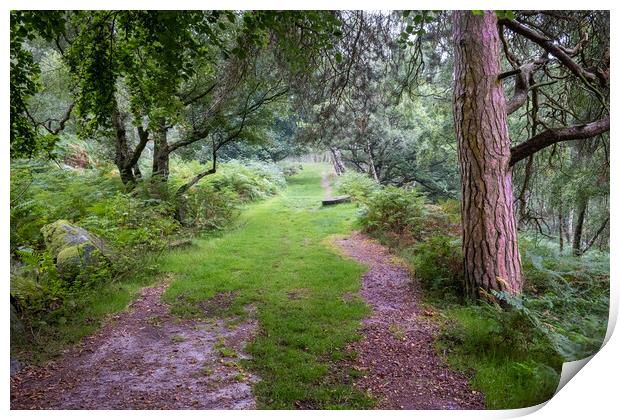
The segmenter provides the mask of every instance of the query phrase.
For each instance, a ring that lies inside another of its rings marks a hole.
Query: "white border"
[[[348,0],[344,1],[322,0],[296,2],[277,0],[252,1],[244,0],[215,1],[159,0],[141,1],[133,0],[87,1],[69,0],[59,1],[32,0],[16,1],[3,1],[5,8],[0,24],[2,29],[2,53],[5,60],[1,68],[4,87],[2,98],[4,112],[0,116],[4,138],[4,151],[1,155],[3,183],[0,192],[2,203],[0,209],[4,222],[0,224],[0,234],[3,239],[0,252],[4,277],[0,283],[0,296],[9,297],[9,187],[10,167],[8,130],[9,126],[9,95],[8,91],[9,67],[7,58],[9,54],[8,10],[13,9],[251,9],[443,9],[479,9],[492,8],[497,10],[518,8],[523,9],[612,9],[611,18],[612,60],[611,72],[612,90],[612,110],[617,108],[616,82],[618,61],[615,47],[617,43],[616,14],[610,1],[569,2],[565,1],[540,1],[523,0],[518,2],[502,0],[490,2],[473,1],[421,0],[371,2]],[[456,417],[476,419],[516,417],[530,413],[531,419],[562,418],[570,419],[599,418],[605,419],[617,416],[618,406],[619,343],[617,338],[611,335],[618,313],[618,288],[616,255],[619,246],[618,227],[613,216],[618,215],[617,200],[619,187],[618,174],[618,164],[612,164],[611,173],[611,270],[612,288],[608,342],[598,354],[563,388],[547,403],[530,409],[476,412],[458,411],[451,412],[441,411],[344,411],[332,412],[328,411],[298,412],[294,414],[297,418],[304,419],[319,417],[334,418],[364,418],[388,416],[397,419],[416,419]],[[169,418],[173,416],[204,419],[212,416],[218,420],[224,420],[248,417],[261,419],[286,418],[291,413],[279,411],[232,412],[228,411],[208,412],[123,412],[91,411],[86,414],[91,419],[106,419],[112,416],[130,416],[134,418]],[[73,411],[15,412],[9,414],[16,418],[53,417],[82,418],[85,413]],[[5,380],[4,409],[9,411],[9,344],[7,339],[1,352],[5,361],[1,371]],[[4,309],[2,331],[3,337],[9,337],[9,323],[8,310]],[[619,162],[618,147],[612,139],[611,156],[613,163]]]

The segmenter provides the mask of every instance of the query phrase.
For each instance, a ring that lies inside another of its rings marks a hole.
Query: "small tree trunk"
[[[136,163],[133,167],[133,172],[136,179],[138,179],[142,178],[142,174],[140,170],[139,165]]]
[[[486,12],[482,15],[475,15],[469,11],[454,11],[453,16],[453,30],[455,49],[454,119],[458,143],[462,190],[462,201],[461,205],[465,278],[466,293],[478,297],[481,290],[507,291],[512,294],[519,294],[522,289],[521,261],[517,244],[517,236],[513,202],[513,191],[510,164],[510,141],[506,122],[507,114],[504,93],[498,77],[500,71],[500,43],[495,12]]]
[[[572,242],[573,225],[574,215],[574,210],[569,208],[568,217],[566,221],[565,229],[566,239],[567,244],[573,243]]]
[[[577,220],[574,226],[574,230],[572,246],[572,251],[574,256],[578,256],[582,254],[581,246],[583,229],[587,209],[588,199],[583,199],[579,201],[577,212]]]
[[[519,206],[519,221],[522,227],[528,216],[527,207],[527,202],[526,198],[532,173],[532,169],[534,160],[534,155],[530,155],[526,164],[525,170],[525,174],[521,191],[518,198]]]
[[[370,174],[377,183],[379,183],[379,177],[375,164],[374,157],[370,143],[366,137],[366,150],[368,157],[369,174]],[[365,137],[365,130],[363,134]]]
[[[564,244],[564,220],[563,207],[561,202],[559,206],[558,219],[559,241],[560,252],[563,252]]]
[[[342,155],[341,150],[330,147],[330,151],[332,155],[332,160],[335,172],[339,176],[345,173],[345,167],[342,159]]]
[[[123,184],[128,185],[135,183],[135,177],[131,167],[127,167],[127,162],[130,157],[130,155],[126,133],[125,122],[124,116],[121,113],[116,106],[115,106],[112,112],[112,121],[115,131],[115,159],[114,161],[118,169]]]
[[[534,155],[530,155],[525,168],[525,174],[521,191],[518,198],[519,204],[519,222],[522,223],[527,219],[527,198],[534,160]],[[532,97],[531,101],[532,105],[531,116],[531,122],[532,124],[530,134],[530,138],[533,137],[537,134],[538,122],[538,112],[539,108],[538,99],[537,88],[532,88]],[[528,77],[530,78],[529,83],[530,86],[534,85],[535,81],[531,73]]]
[[[607,217],[604,221],[602,225],[600,227],[596,232],[592,238],[591,238],[583,249],[582,254],[586,253],[594,244],[601,234],[605,229],[606,228],[609,221],[609,217]],[[601,248],[603,247],[598,247]]]
[[[152,176],[157,178],[160,181],[166,182],[168,180],[169,172],[169,156],[170,152],[168,147],[167,138],[167,129],[161,124],[155,130],[153,136],[154,147],[153,152],[153,159]]]

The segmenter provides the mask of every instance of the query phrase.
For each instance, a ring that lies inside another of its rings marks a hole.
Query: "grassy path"
[[[259,408],[361,408],[370,406],[372,401],[349,386],[356,371],[344,370],[338,360],[353,357],[344,350],[346,344],[355,339],[360,320],[368,313],[368,308],[360,299],[351,297],[360,289],[360,276],[366,269],[357,263],[343,259],[325,243],[328,236],[350,232],[356,209],[350,204],[322,208],[321,202],[324,192],[321,186],[321,173],[327,169],[323,166],[307,164],[301,173],[289,179],[289,187],[283,195],[250,207],[244,213],[237,226],[219,238],[199,240],[196,247],[171,253],[159,263],[161,270],[173,274],[174,281],[164,295],[164,300],[171,305],[172,313],[182,317],[205,318],[216,316],[249,316],[245,309],[250,305],[256,309],[253,313],[259,324],[259,334],[249,347],[252,359],[245,362],[245,367],[263,379],[254,387]]]

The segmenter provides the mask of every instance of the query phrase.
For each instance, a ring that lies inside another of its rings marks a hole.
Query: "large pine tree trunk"
[[[462,185],[462,220],[464,263],[467,294],[478,296],[481,290],[495,290],[518,294],[522,289],[521,262],[517,242],[510,163],[510,143],[506,121],[507,115],[504,93],[498,77],[500,70],[500,44],[497,27],[497,18],[493,12],[486,12],[482,15],[475,15],[470,11],[454,11],[453,16],[453,31],[455,47],[455,70],[454,115],[459,151],[459,156]]]

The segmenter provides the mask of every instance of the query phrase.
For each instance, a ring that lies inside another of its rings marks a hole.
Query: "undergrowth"
[[[173,176],[165,185],[145,178],[130,190],[123,186],[114,168],[109,165],[75,168],[48,162],[11,162],[11,246],[11,353],[23,361],[38,362],[55,355],[60,348],[91,332],[106,313],[116,311],[125,306],[139,287],[153,282],[152,269],[159,254],[175,244],[179,237],[190,237],[227,228],[238,217],[242,204],[267,198],[281,192],[287,185],[281,170],[277,165],[254,162],[232,162],[220,164],[217,174],[205,178],[186,193],[187,217],[183,226],[175,218],[176,202],[174,192],[182,183],[204,169],[205,165],[173,159],[171,163]],[[40,228],[58,220],[65,220],[101,237],[111,251],[106,264],[82,269],[75,279],[59,275],[54,258],[45,245]]]
[[[358,223],[363,230],[382,241],[407,261],[423,289],[425,302],[439,309],[441,329],[437,339],[438,352],[453,366],[471,375],[471,385],[485,394],[487,408],[518,408],[538,404],[551,398],[558,384],[562,363],[587,357],[599,350],[605,335],[609,308],[609,254],[593,251],[578,258],[559,252],[558,246],[546,240],[537,240],[524,234],[519,237],[525,283],[523,294],[518,299],[503,293],[493,293],[484,301],[473,301],[463,295],[464,285],[459,220],[459,203],[453,200],[431,204],[410,190],[387,187],[373,192],[362,204]]]

